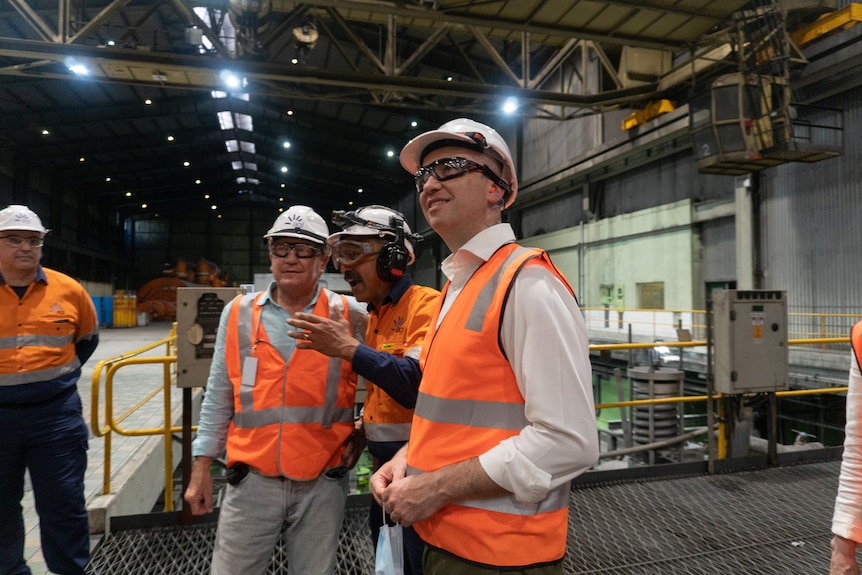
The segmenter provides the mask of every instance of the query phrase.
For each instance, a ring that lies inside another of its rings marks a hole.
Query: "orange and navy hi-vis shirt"
[[[374,349],[400,358],[412,357],[418,361],[422,345],[439,302],[439,292],[433,288],[412,284],[394,301],[387,301],[378,309],[372,309],[369,314],[365,343]],[[413,409],[401,405],[381,388],[370,381],[366,383],[368,395],[364,403],[363,422],[367,441],[378,442],[408,441],[413,413]]]
[[[80,283],[65,274],[39,266],[36,281],[30,283],[22,298],[4,281],[0,282],[0,353],[0,403],[27,403],[47,400],[76,385],[80,372],[81,363],[89,357],[98,341],[98,321],[92,299]],[[91,340],[93,345],[87,347],[86,357],[80,358],[76,351],[76,345]]]

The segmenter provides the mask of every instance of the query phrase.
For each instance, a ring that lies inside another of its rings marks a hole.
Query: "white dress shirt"
[[[504,310],[501,332],[502,344],[514,372],[519,389],[525,400],[525,416],[531,423],[516,435],[504,441],[478,457],[483,469],[494,482],[514,494],[518,502],[533,503],[542,501],[550,490],[569,481],[592,466],[597,460],[599,452],[586,325],[576,302],[564,285],[544,267],[526,266],[518,275]],[[497,224],[478,233],[442,263],[441,269],[450,281],[437,326],[473,273],[502,245],[516,241],[510,224]]]
[[[849,388],[846,399],[847,406],[844,449],[831,531],[836,535],[862,543],[862,427],[859,420],[862,415],[862,377],[854,354],[851,350],[851,363],[849,379]]]

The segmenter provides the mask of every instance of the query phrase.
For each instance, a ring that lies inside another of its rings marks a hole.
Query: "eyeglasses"
[[[269,252],[275,256],[281,258],[287,258],[291,250],[294,252],[297,258],[305,259],[314,257],[320,254],[323,251],[318,247],[313,245],[302,243],[278,243],[270,245]]]
[[[334,266],[338,269],[342,266],[351,266],[361,264],[366,257],[375,256],[380,252],[378,244],[351,240],[342,240],[335,243],[333,246],[332,258]]]
[[[26,242],[32,248],[41,248],[44,244],[44,238],[27,238],[11,235],[13,236],[0,236],[0,239],[5,240],[8,245],[17,248],[23,246]]]
[[[473,161],[460,157],[452,157],[437,160],[419,169],[415,176],[415,183],[417,192],[421,194],[425,185],[432,175],[440,182],[460,177],[470,172],[485,172],[488,168]]]
[[[480,172],[509,193],[511,186],[502,180],[489,167],[462,157],[451,157],[439,159],[419,169],[415,175],[415,184],[417,192],[421,194],[425,185],[432,175],[440,182],[457,178],[472,172]]]

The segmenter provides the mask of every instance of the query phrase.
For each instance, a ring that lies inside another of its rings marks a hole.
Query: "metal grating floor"
[[[675,478],[620,480],[577,486],[572,492],[567,556],[564,561],[564,574],[645,575],[811,574],[828,573],[830,526],[840,461],[829,461],[743,472]],[[213,522],[189,527],[115,529],[94,549],[90,567],[94,575],[190,575],[207,573],[216,526]],[[338,551],[337,575],[372,575],[374,571],[365,502],[363,498],[350,498]],[[282,543],[278,544],[266,574],[281,575],[288,573]]]
[[[829,568],[831,525],[840,461],[825,462],[727,474],[600,485],[575,489],[572,494],[567,555],[564,562],[564,573],[571,574],[682,575],[775,574],[788,575],[828,573]]]

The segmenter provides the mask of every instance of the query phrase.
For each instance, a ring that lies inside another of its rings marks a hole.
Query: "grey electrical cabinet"
[[[200,387],[205,386],[214,350],[219,321],[223,308],[243,291],[237,288],[191,287],[177,289],[177,386],[181,388]]]
[[[728,394],[761,393],[788,390],[787,309],[786,292],[773,290],[720,290],[713,294],[715,391]]]

